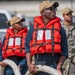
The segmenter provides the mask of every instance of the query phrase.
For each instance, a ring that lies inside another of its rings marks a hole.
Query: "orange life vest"
[[[32,39],[30,43],[30,48],[32,55],[40,53],[54,53],[52,54],[57,53],[61,53],[61,44],[60,46],[61,40],[60,30],[61,28],[60,19],[57,17],[53,19],[45,26],[42,21],[42,16],[37,16],[39,17],[35,17],[34,20],[34,28],[33,35]]]
[[[25,41],[26,35],[28,30],[25,28],[18,32],[19,33],[15,35],[13,32],[13,31],[12,27],[11,29],[8,29],[5,37],[4,45],[2,49],[2,54],[3,58],[6,58],[12,56],[18,56],[25,57]]]

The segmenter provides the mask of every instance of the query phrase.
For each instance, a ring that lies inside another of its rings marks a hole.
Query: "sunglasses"
[[[72,12],[67,13],[69,14],[65,14],[68,16],[74,15],[72,13]]]
[[[57,11],[57,8],[53,7],[49,7],[49,8],[44,9],[46,10]]]

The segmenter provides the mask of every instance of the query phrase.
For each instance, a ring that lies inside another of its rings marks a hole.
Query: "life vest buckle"
[[[16,50],[16,48],[13,48],[13,50]]]

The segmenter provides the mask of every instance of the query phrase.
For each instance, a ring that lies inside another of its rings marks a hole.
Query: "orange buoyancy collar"
[[[61,44],[60,46],[61,41],[60,28],[61,30],[60,18],[57,17],[48,22],[47,26],[46,24],[45,26],[42,20],[42,16],[37,16],[39,17],[35,17],[34,20],[34,30],[32,39],[30,43],[30,48],[32,55],[40,53],[53,53],[51,54],[57,53],[61,53]]]
[[[18,32],[19,33],[15,35],[13,32],[13,29],[11,27],[9,30],[8,28],[5,38],[4,45],[2,49],[2,54],[3,58],[8,58],[6,57],[15,56],[13,55],[18,56],[25,57],[26,56],[25,53],[25,44],[24,46],[26,37],[28,31],[27,28],[23,28],[22,30]]]

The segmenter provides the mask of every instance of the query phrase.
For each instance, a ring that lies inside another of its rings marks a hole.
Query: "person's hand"
[[[18,65],[18,69],[20,70],[20,65]]]
[[[35,66],[37,65],[30,64],[29,66],[28,64],[29,71],[30,73],[35,74],[38,72],[34,69],[39,67]]]
[[[58,74],[62,75],[62,73],[60,69],[55,69],[60,73]]]
[[[57,65],[56,69],[60,74],[61,75],[62,75],[61,69],[61,65]]]
[[[4,67],[8,65],[2,62],[0,62],[0,66]]]

